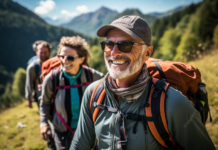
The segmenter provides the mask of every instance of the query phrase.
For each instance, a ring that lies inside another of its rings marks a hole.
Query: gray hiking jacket
[[[185,150],[216,150],[210,138],[204,125],[201,121],[200,115],[198,111],[194,108],[193,103],[186,98],[181,92],[169,87],[167,92],[166,105],[166,116],[169,130],[174,140],[178,142]],[[122,146],[118,143],[119,137],[120,139],[119,127],[116,122],[116,114],[109,112],[105,110],[100,110],[96,119],[95,123],[93,123],[92,118],[90,111],[90,100],[91,94],[93,90],[99,81],[96,81],[89,86],[84,93],[78,125],[71,146],[70,150],[89,150],[93,148],[96,137],[97,139],[97,150],[120,150]],[[154,138],[150,131],[147,125],[147,134],[145,134],[143,124],[139,120],[136,130],[136,134],[133,133],[133,127],[136,121],[125,119],[125,127],[127,139],[127,150],[163,150],[167,149],[159,144]],[[104,82],[104,86],[106,93],[103,104],[120,110],[124,113],[128,113],[137,114],[140,106],[144,105],[148,94],[149,86],[147,86],[144,92],[137,101],[131,103],[127,103],[122,97],[119,102],[115,99],[113,94],[107,88]],[[140,111],[140,115],[146,115],[143,106]]]
[[[52,100],[53,96],[53,86],[51,78],[51,71],[45,78],[42,84],[42,93],[40,103],[40,127],[42,127],[46,125],[49,125],[48,121],[52,118],[50,116],[49,118],[50,112],[50,110],[53,106]],[[66,89],[59,89],[56,95],[55,100],[55,105],[56,109],[61,116],[65,121],[67,124],[70,119],[68,115],[67,114],[66,105],[66,101],[70,100],[70,96],[72,95],[67,95]],[[53,127],[61,132],[63,132],[67,131],[67,129],[58,117],[55,111],[54,111],[52,115],[53,120],[51,120],[53,125],[55,126]],[[100,79],[104,77],[105,76],[101,73],[93,69],[90,69],[92,73],[93,81],[99,80]],[[85,83],[88,82],[86,76],[85,72],[85,68],[82,67],[82,71],[80,77],[79,76],[81,83]],[[59,86],[64,86],[66,82],[62,72],[61,70],[59,77]],[[82,92],[81,98],[87,86],[82,86]]]
[[[41,91],[38,90],[38,86],[37,85],[39,84],[40,80],[39,81],[40,77],[39,79],[41,72],[41,66],[40,61],[38,58],[37,60],[33,60],[39,65],[38,75],[36,75],[35,65],[34,62],[31,62],[27,67],[26,71],[26,75],[25,92],[25,99],[30,100],[32,100],[34,95],[35,95],[36,92],[36,97],[38,101],[39,96],[41,95]]]

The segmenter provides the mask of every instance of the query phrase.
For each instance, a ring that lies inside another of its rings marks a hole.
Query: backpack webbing
[[[58,117],[64,125],[71,133],[73,136],[75,131],[74,132],[61,116],[58,112],[55,107],[55,98],[57,93],[59,89],[67,89],[75,87],[86,86],[90,84],[93,80],[92,79],[92,74],[91,70],[87,70],[87,72],[85,68],[84,67],[86,77],[88,81],[87,83],[78,84],[73,86],[59,86],[60,78],[59,80],[60,76],[61,68],[53,68],[51,71],[51,76],[53,91],[54,95],[53,93],[53,100],[52,102],[53,104],[50,110],[50,116],[52,116],[54,111],[55,110],[57,114]]]
[[[116,118],[120,116],[125,118],[128,119],[136,121],[136,122],[133,128],[133,133],[136,134],[136,130],[138,121],[141,121],[143,125],[145,132],[146,135],[147,133],[147,129],[146,127],[147,123],[150,130],[155,139],[163,146],[168,148],[169,149],[175,149],[175,144],[176,144],[173,140],[170,134],[167,126],[167,122],[165,114],[165,92],[166,92],[169,86],[169,83],[167,83],[161,80],[155,78],[151,78],[150,82],[153,79],[152,85],[149,97],[144,105],[139,108],[144,107],[146,116],[139,115],[139,111],[138,114],[124,114],[119,110],[108,106],[102,105],[105,94],[104,86],[103,85],[103,81],[104,79],[101,80],[95,88],[92,93],[90,101],[90,109],[92,116],[93,121],[94,123],[96,119],[100,109],[115,113],[117,113]],[[121,137],[119,142],[121,143],[122,149],[126,149],[126,144],[127,140],[125,136],[125,130],[124,121],[118,124],[120,124],[120,133]],[[164,113],[159,113],[163,111],[164,111]],[[125,119],[120,119],[123,120]]]
[[[150,93],[148,101],[148,104],[151,106],[147,108],[145,108],[145,113],[147,117],[151,117],[155,120],[153,121],[149,121],[147,122],[150,130],[155,139],[159,142],[162,146],[167,147],[170,149],[174,149],[175,147],[174,145],[176,144],[174,140],[172,138],[168,129],[165,111],[165,106],[166,92],[169,87],[169,83],[166,82],[162,80],[160,80],[156,78],[152,78],[153,82]]]
[[[41,84],[40,75],[40,70],[39,72],[40,68],[40,67],[38,63],[37,64],[37,60],[33,60],[35,61],[33,62],[35,71],[36,78],[33,83],[34,88],[35,87],[39,86],[35,83],[37,82],[35,81],[38,80],[38,83]],[[35,91],[34,98],[36,102],[38,102],[38,98],[37,95],[38,91]]]

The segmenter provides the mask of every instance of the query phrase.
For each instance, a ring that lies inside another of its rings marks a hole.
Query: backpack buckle
[[[158,98],[159,94],[161,90],[154,90],[152,96],[154,99]]]
[[[122,145],[126,145],[127,141],[125,138],[125,141],[123,141],[119,140],[118,143],[120,143]]]

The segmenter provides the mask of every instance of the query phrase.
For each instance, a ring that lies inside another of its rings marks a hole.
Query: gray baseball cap
[[[98,29],[97,34],[100,37],[106,37],[109,30],[114,29],[112,28],[117,28],[121,30],[134,38],[143,40],[144,41],[146,45],[150,46],[151,44],[151,30],[149,26],[146,21],[141,18],[138,16],[129,16],[125,15],[127,16],[123,16],[115,20],[109,25],[105,25]]]

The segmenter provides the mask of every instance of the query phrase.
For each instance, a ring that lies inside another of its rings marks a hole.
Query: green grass
[[[39,115],[37,106],[35,103],[33,109],[26,107],[26,102],[15,107],[8,109],[4,111],[0,114],[1,121],[0,122],[0,138],[1,140],[0,145],[0,149],[4,150],[48,150],[47,146],[45,141],[41,139],[40,133],[39,122]],[[21,129],[17,129],[17,123],[20,122],[26,125],[26,127]]]
[[[42,140],[40,134],[38,109],[35,103],[33,109],[28,108],[25,103],[24,103],[12,108],[6,110],[0,113],[0,119],[1,117],[0,126],[0,149],[11,150],[48,150],[47,145],[46,147],[46,142]],[[207,122],[206,127],[210,136],[216,147],[218,150],[218,49],[212,51],[201,59],[194,61],[188,63],[196,66],[200,71],[202,76],[202,81],[207,84],[206,88],[209,94],[209,101],[213,122]],[[22,122],[22,123],[27,125],[26,128],[18,129],[16,126],[18,122]]]
[[[211,138],[215,145],[216,149],[218,149],[218,49],[217,49],[210,51],[208,55],[202,56],[204,57],[200,59],[195,61],[189,62],[188,63],[193,65],[197,67],[200,71],[201,72],[202,80],[206,85],[206,87],[208,94],[210,108],[213,121],[211,122],[208,121],[206,124],[206,127]]]

